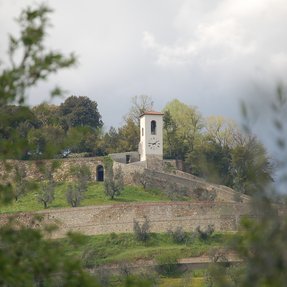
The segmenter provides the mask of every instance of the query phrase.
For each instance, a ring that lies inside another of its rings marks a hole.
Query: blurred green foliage
[[[260,190],[262,186],[272,182],[273,166],[264,146],[260,142],[254,135],[243,132],[239,128],[234,122],[221,116],[212,116],[204,119],[197,109],[184,104],[177,100],[173,100],[164,107],[164,153],[165,157],[181,160],[185,171],[204,178],[211,182],[226,185],[242,193],[251,195]]]
[[[278,166],[277,177],[279,180],[272,185],[266,183],[266,178],[256,174],[257,170],[252,170],[253,178],[258,177],[258,179],[250,181],[251,185],[260,184],[260,191],[255,194],[251,206],[255,213],[255,218],[243,218],[239,232],[234,236],[229,245],[229,249],[235,252],[242,259],[242,263],[238,265],[222,264],[214,264],[210,269],[207,278],[207,286],[246,287],[274,287],[285,286],[287,281],[286,269],[287,267],[286,244],[287,233],[286,184],[286,152],[286,135],[285,131],[286,127],[286,120],[287,98],[281,85],[279,86],[276,97],[272,99],[271,106],[271,114],[269,119],[277,136],[273,137],[275,147],[277,144],[277,160]],[[248,118],[249,110],[245,104],[243,117],[247,117],[246,121],[248,124]],[[259,162],[252,163],[254,169],[257,164],[262,164],[259,156]],[[247,125],[245,130],[250,131],[251,127]],[[248,166],[248,157],[243,160]],[[261,154],[260,148],[255,152]],[[245,155],[241,152],[242,161]]]

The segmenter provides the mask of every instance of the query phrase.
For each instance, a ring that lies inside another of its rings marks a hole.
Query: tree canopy
[[[97,102],[91,100],[85,96],[71,96],[65,100],[65,102],[60,105],[59,109],[59,113],[62,118],[67,124],[70,127],[89,126],[95,129],[103,127],[103,121],[102,123],[100,112],[99,114]]]

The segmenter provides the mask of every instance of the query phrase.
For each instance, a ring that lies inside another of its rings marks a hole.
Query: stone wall
[[[114,161],[126,164],[128,159],[129,163],[138,162],[140,157],[138,152],[125,152],[123,153],[117,153],[109,154],[109,155]]]
[[[48,210],[32,213],[19,213],[15,215],[16,219],[19,223],[28,224],[32,216],[36,214],[42,216],[43,220],[41,224],[53,223],[57,223],[60,228],[51,235],[55,238],[63,237],[69,231],[80,232],[87,235],[105,234],[114,232],[117,233],[124,233],[133,232],[133,225],[134,219],[143,223],[145,216],[150,222],[152,232],[165,232],[170,229],[174,229],[179,226],[188,231],[193,231],[198,226],[204,229],[210,224],[214,225],[216,231],[236,231],[238,227],[240,219],[244,214],[252,215],[249,205],[240,203],[201,203],[179,202],[170,202],[168,203],[143,203],[121,204],[72,208]],[[8,215],[0,215],[0,224],[6,221]]]
[[[19,165],[25,168],[28,180],[41,180],[43,177],[43,167],[49,167],[52,163],[56,161],[58,165],[58,167],[53,174],[54,180],[59,182],[64,181],[69,181],[72,179],[71,172],[71,168],[79,166],[84,165],[88,166],[91,172],[92,179],[96,179],[97,171],[97,167],[102,164],[102,157],[95,157],[91,158],[71,158],[52,160],[44,160],[24,161],[12,160],[0,161],[0,181],[5,181],[12,180],[15,172],[15,166]]]
[[[215,202],[184,202],[150,203],[124,204],[84,207],[61,209],[51,209],[33,213],[18,213],[14,215],[21,224],[29,225],[34,214],[43,216],[43,220],[42,224],[58,223],[59,229],[53,233],[53,238],[62,237],[69,231],[76,231],[89,235],[115,232],[120,233],[133,231],[133,220],[142,221],[146,217],[150,220],[152,232],[164,232],[171,228],[181,227],[188,231],[194,230],[198,226],[204,228],[211,224],[219,231],[233,231],[237,230],[240,219],[240,217],[247,214],[253,216],[248,203],[235,203],[234,198],[235,192],[231,189],[226,187],[208,183],[203,180],[187,174],[174,170],[169,173],[158,170],[154,170],[146,169],[146,162],[138,162],[126,164],[115,162],[113,168],[121,167],[124,174],[124,179],[126,184],[133,183],[135,172],[140,176],[144,172],[153,179],[153,184],[161,188],[170,184],[174,184],[184,187],[191,192],[200,187],[210,191],[216,191],[217,196]],[[79,159],[69,159],[57,160],[60,166],[53,175],[56,181],[65,181],[71,179],[70,168],[84,164],[90,168],[93,178],[96,178],[97,166],[102,165],[102,158],[81,158]],[[31,179],[41,179],[42,175],[40,171],[43,164],[47,165],[52,164],[52,160],[45,161],[6,161],[6,164],[10,165],[10,170],[6,168],[4,161],[0,162],[0,174],[7,179],[13,175],[13,165],[17,164],[24,165],[27,171],[27,176]],[[3,213],[0,217],[0,225],[7,221],[9,215]],[[244,196],[242,201],[246,202],[250,199]]]
[[[239,194],[238,193],[227,187],[209,183],[193,175],[179,171],[174,168],[170,171],[167,170],[163,171],[165,169],[161,162],[160,166],[157,166],[157,169],[146,169],[146,162],[133,162],[127,164],[115,161],[114,164],[114,168],[118,168],[120,166],[124,174],[124,180],[125,184],[134,184],[134,174],[137,173],[139,175],[144,173],[151,179],[152,187],[163,188],[170,186],[175,186],[186,189],[191,195],[196,189],[201,188],[211,193],[216,192],[216,201],[222,201],[233,202],[237,200],[245,202],[249,201],[249,197],[242,194],[239,199],[235,197]],[[92,179],[96,180],[98,166],[103,164],[103,157],[94,157],[92,158],[72,158],[53,160],[17,161],[9,160],[4,162],[0,160],[0,181],[7,181],[12,178],[15,172],[14,165],[19,165],[24,166],[29,180],[39,180],[43,178],[43,166],[49,166],[55,161],[57,161],[59,166],[53,174],[54,179],[59,182],[72,180],[71,168],[78,166],[84,165],[88,166],[91,172]],[[125,160],[125,155],[130,154],[132,161],[136,160],[138,153],[134,152],[129,153],[115,154],[113,154],[114,159],[121,159]]]
[[[209,183],[200,178],[197,177],[190,174],[179,171],[168,172],[164,172],[160,169],[156,170],[148,169],[145,168],[145,163],[141,164],[141,162],[132,164],[124,164],[115,162],[113,167],[117,168],[120,166],[124,174],[124,180],[125,184],[132,184],[134,181],[134,174],[136,173],[139,175],[144,174],[151,179],[151,183],[152,187],[164,189],[170,186],[176,186],[180,188],[186,189],[187,192],[192,195],[194,194],[195,190],[200,188],[210,193],[216,193],[216,197],[215,200],[221,202],[232,202],[236,201],[249,202],[250,198],[245,195],[240,195],[240,198],[236,198],[239,192],[236,192],[232,189],[228,187]]]

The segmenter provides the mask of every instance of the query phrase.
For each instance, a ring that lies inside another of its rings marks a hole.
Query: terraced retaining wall
[[[248,204],[238,203],[209,203],[171,202],[166,203],[142,203],[106,205],[48,210],[31,213],[19,213],[15,215],[17,222],[29,225],[32,217],[36,214],[44,217],[41,225],[49,223],[57,223],[60,228],[53,233],[54,238],[63,237],[69,231],[80,232],[84,234],[90,235],[112,233],[112,232],[119,233],[133,232],[133,225],[134,219],[142,223],[146,217],[150,222],[152,232],[163,232],[180,226],[187,231],[192,231],[198,226],[204,229],[210,224],[214,225],[216,231],[236,231],[239,225],[240,218],[245,215],[253,216]],[[6,223],[8,215],[4,214],[0,216],[0,224]],[[41,227],[39,225],[34,227]]]

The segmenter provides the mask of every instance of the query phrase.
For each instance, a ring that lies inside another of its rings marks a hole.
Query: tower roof
[[[161,112],[153,111],[146,111],[139,116],[141,117],[145,115],[165,115]]]

